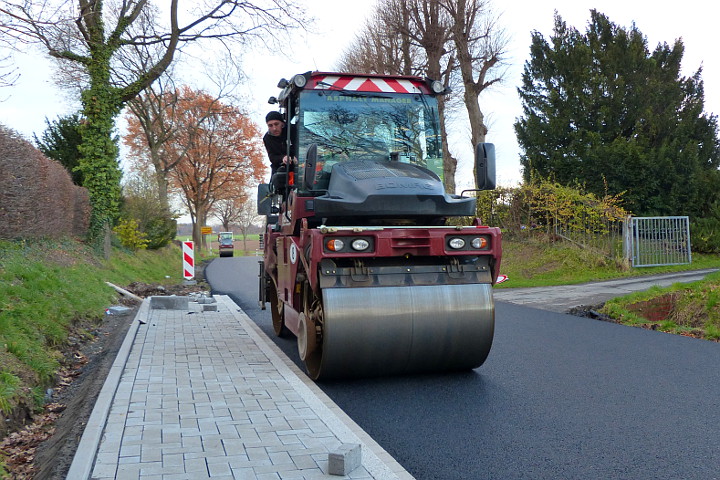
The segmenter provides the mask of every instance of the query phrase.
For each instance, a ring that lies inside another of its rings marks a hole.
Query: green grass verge
[[[123,286],[135,281],[169,284],[181,282],[181,253],[178,247],[169,247],[160,251],[140,251],[133,253],[115,250],[109,261],[97,257],[90,248],[72,240],[60,241],[0,241],[0,410],[5,416],[18,406],[39,407],[43,390],[54,382],[70,332],[77,329],[83,335],[83,330],[102,320],[105,308],[116,301],[117,293],[104,282],[109,282]]]
[[[613,261],[589,251],[560,242],[548,244],[540,239],[529,239],[522,242],[504,241],[501,273],[508,275],[509,280],[497,288],[554,286],[681,271],[720,268],[720,255],[693,254],[693,263],[685,265],[641,268],[630,268],[618,261]],[[710,275],[703,281],[691,283],[679,283],[667,288],[654,287],[646,291],[638,292],[606,302],[601,312],[623,324],[712,340],[720,340],[720,272]]]
[[[690,283],[678,283],[666,288],[655,287],[643,292],[638,292],[606,302],[601,312],[623,324],[654,329],[666,332],[716,341],[720,340],[720,271],[708,275],[704,280]]]

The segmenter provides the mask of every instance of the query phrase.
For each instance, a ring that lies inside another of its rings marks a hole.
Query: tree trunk
[[[169,211],[170,209],[168,195],[168,187],[167,172],[163,170],[162,163],[159,159],[159,154],[153,150],[151,153],[152,160],[155,170],[155,175],[158,193],[158,199],[161,205],[165,210]]]
[[[206,222],[207,215],[205,211],[205,205],[200,202],[196,202],[194,205],[195,215],[193,227],[193,239],[195,243],[199,249],[205,248],[206,244],[205,240],[205,236],[201,232],[202,226],[204,226]]]
[[[449,150],[449,146],[447,138],[446,120],[445,113],[445,99],[442,97],[438,97],[438,109],[440,120],[441,139],[443,159],[443,176],[445,191],[454,195],[456,187],[455,178],[457,167],[457,160],[452,155]]]
[[[84,186],[88,189],[92,208],[89,238],[99,238],[103,233],[104,225],[113,226],[118,217],[121,194],[120,181],[122,175],[118,162],[118,148],[114,140],[115,118],[119,113],[122,105],[118,101],[115,90],[107,87],[109,83],[109,58],[103,65],[101,62],[93,63],[88,69],[90,76],[90,88],[82,92],[81,99],[85,118],[79,129],[82,141],[79,150],[81,155],[78,166],[84,177]]]
[[[471,127],[471,141],[474,148],[478,143],[484,142],[488,131],[487,127],[484,123],[484,115],[480,107],[478,99],[480,92],[476,92],[474,88],[466,84],[465,88],[464,97]]]

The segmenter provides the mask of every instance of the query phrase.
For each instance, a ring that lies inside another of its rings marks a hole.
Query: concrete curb
[[[149,300],[144,300],[130,326],[120,349],[104,383],[82,436],[66,478],[71,479],[86,480],[90,478],[101,439],[111,406],[138,330],[141,318],[147,317],[149,310]]]
[[[227,295],[216,295],[219,304],[223,304],[231,313],[245,328],[248,333],[276,367],[280,373],[302,396],[307,403],[337,436],[344,443],[354,444],[358,443],[362,444],[362,453],[363,465],[374,478],[412,480],[413,476],[363,430],[339,407],[303,372],[273,343],[254,321],[249,318]]]

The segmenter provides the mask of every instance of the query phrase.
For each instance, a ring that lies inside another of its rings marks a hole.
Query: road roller
[[[437,98],[450,92],[441,82],[419,77],[353,74],[311,71],[278,82],[279,94],[268,100],[285,119],[286,163],[274,173],[269,183],[258,186],[258,213],[267,219],[262,241],[263,259],[259,263],[259,303],[264,310],[269,303],[274,331],[278,336],[294,335],[308,375],[315,380],[468,370],[482,366],[490,351],[494,332],[494,308],[492,288],[497,279],[501,260],[501,236],[499,228],[484,225],[476,216],[476,202],[471,190],[459,195],[446,192],[443,183],[442,139]],[[475,146],[475,183],[478,190],[495,189],[495,152],[493,144],[482,143]]]

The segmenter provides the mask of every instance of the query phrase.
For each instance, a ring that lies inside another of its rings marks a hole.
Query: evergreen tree
[[[48,127],[44,130],[40,139],[38,139],[37,135],[33,135],[36,146],[46,157],[56,160],[66,168],[70,174],[74,184],[81,186],[83,185],[83,173],[76,169],[79,164],[80,153],[78,148],[81,142],[81,138],[79,128],[81,120],[81,115],[77,113],[72,115],[61,117],[52,122],[46,118],[45,122]]]
[[[585,35],[570,27],[556,14],[553,34],[548,43],[538,31],[532,34],[531,57],[525,65],[520,93],[525,116],[514,123],[519,143],[524,152],[521,157],[526,181],[534,175],[551,178],[563,184],[582,183],[587,190],[599,195],[624,193],[627,209],[637,215],[707,215],[713,202],[720,198],[720,145],[716,115],[704,115],[704,93],[700,69],[688,79],[679,75],[684,49],[681,39],[672,45],[660,44],[650,54],[645,38],[634,24],[629,30],[619,27],[593,9]]]

